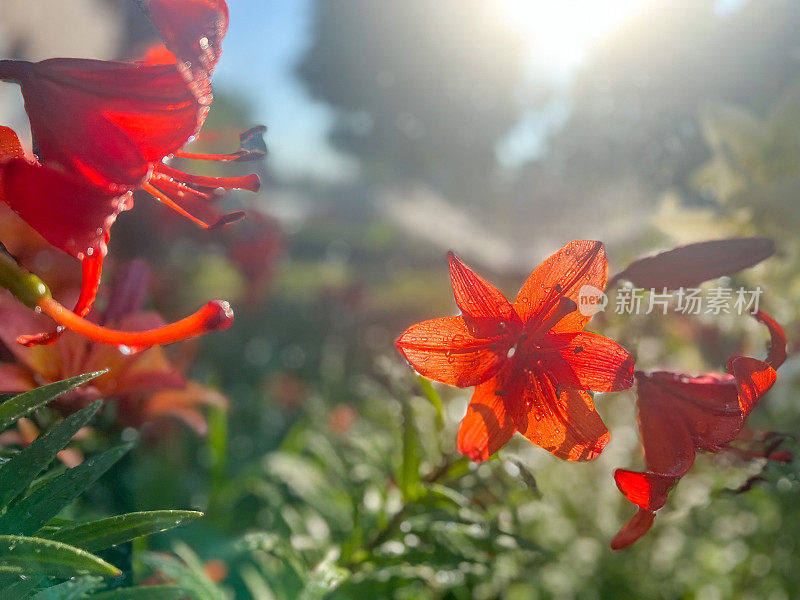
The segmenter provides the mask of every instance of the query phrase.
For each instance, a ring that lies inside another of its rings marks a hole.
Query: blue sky
[[[312,0],[234,0],[229,2],[231,15],[230,28],[223,45],[223,57],[215,75],[215,86],[226,91],[245,95],[255,110],[255,119],[269,127],[267,138],[270,149],[270,164],[279,173],[286,176],[309,175],[327,179],[336,179],[351,172],[352,164],[329,147],[324,138],[331,120],[330,111],[323,105],[312,101],[301,84],[293,75],[293,66],[308,45]]]

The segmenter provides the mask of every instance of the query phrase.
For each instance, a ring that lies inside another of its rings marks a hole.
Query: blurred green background
[[[444,254],[452,249],[511,296],[540,261],[572,238],[605,241],[613,273],[634,257],[690,241],[743,235],[772,236],[779,252],[765,263],[731,278],[731,286],[763,286],[762,306],[786,327],[792,350],[800,328],[800,36],[800,4],[791,0],[657,0],[513,1],[231,0],[231,27],[215,83],[214,109],[195,147],[224,152],[238,132],[263,121],[270,150],[259,196],[231,194],[224,203],[256,215],[221,232],[199,232],[144,197],[117,221],[111,247],[112,265],[143,256],[154,270],[152,305],[168,317],[182,316],[210,297],[229,298],[238,312],[233,329],[186,348],[194,380],[219,388],[230,401],[229,411],[211,410],[207,438],[177,427],[165,435],[146,435],[132,456],[84,500],[87,510],[102,514],[156,508],[198,508],[208,518],[149,542],[161,549],[183,539],[203,561],[220,561],[208,597],[273,599],[360,598],[487,600],[646,598],[789,600],[800,597],[800,487],[798,463],[768,467],[764,481],[745,494],[732,493],[763,465],[733,464],[721,457],[702,456],[677,487],[650,534],[625,552],[612,553],[607,542],[634,511],[613,486],[614,467],[641,468],[633,392],[597,396],[596,403],[613,439],[598,461],[568,465],[517,437],[493,460],[478,467],[459,459],[453,446],[470,391],[423,384],[393,349],[393,340],[414,321],[455,313]],[[2,55],[31,59],[62,55],[119,58],[135,57],[156,35],[129,0],[5,0],[0,35]],[[734,352],[763,356],[765,335],[747,316],[606,316],[589,325],[627,346],[643,369],[721,370]],[[792,356],[750,423],[754,429],[800,432],[798,362]],[[16,87],[0,88],[0,120],[25,133],[26,121]]]

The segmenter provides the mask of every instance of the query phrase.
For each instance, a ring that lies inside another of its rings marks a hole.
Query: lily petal
[[[567,333],[547,335],[546,340],[552,351],[541,354],[542,368],[550,373],[559,384],[567,387],[600,392],[618,391],[630,388],[633,384],[634,359],[628,352],[613,340],[593,333],[583,332],[577,334]]]
[[[766,313],[759,311],[753,315],[756,319],[767,327],[770,333],[770,343],[768,355],[765,361],[776,370],[786,359],[786,337],[785,333],[780,325]]]
[[[594,459],[600,454],[610,439],[608,430],[596,411],[591,397],[588,392],[575,389],[565,389],[558,393],[550,378],[544,372],[536,370],[528,373],[528,380],[523,399],[523,406],[527,407],[527,412],[517,419],[516,425],[520,432],[532,442],[562,459],[573,461],[585,461]]]
[[[565,296],[578,304],[580,291],[583,286],[589,285],[602,291],[605,287],[607,272],[607,260],[602,242],[577,240],[571,242],[548,258],[532,272],[518,294],[513,307],[523,322],[532,322],[533,326],[545,322],[558,306],[559,297]],[[583,315],[578,311],[573,311],[559,321],[552,329],[552,333],[573,332],[582,330],[591,317]]]
[[[179,149],[198,131],[206,116],[211,99],[198,100],[174,65],[150,65],[82,59],[57,58],[35,63],[16,61],[0,61],[8,75],[20,83],[39,158],[44,163],[51,162],[81,175],[87,180],[117,194],[140,186],[149,173],[149,165]]]
[[[64,173],[20,159],[11,159],[0,166],[0,196],[17,214],[50,243],[65,252],[80,259],[90,251],[105,252],[106,234],[119,213],[129,209],[133,205],[130,195],[115,196]]]
[[[473,335],[482,338],[498,336],[506,333],[512,322],[520,322],[511,304],[499,290],[475,273],[468,267],[453,253],[449,251],[448,256],[450,275],[456,302],[463,314],[464,319]]]
[[[739,406],[736,381],[732,375],[707,375],[692,377],[669,372],[637,373],[639,421],[642,442],[648,470],[668,476],[681,476],[687,472],[693,463],[696,450],[717,451],[736,437],[743,427],[743,416]]]
[[[619,550],[629,546],[647,533],[652,526],[656,513],[640,508],[632,518],[618,533],[613,539],[611,543],[611,548],[615,550]]]
[[[621,469],[617,469],[613,475],[618,488],[629,501],[648,511],[656,511],[663,507],[666,501],[670,488],[677,482],[678,478],[661,475],[650,472],[637,472]]]
[[[180,60],[180,64],[187,65],[192,75],[193,81],[200,86],[206,85],[218,62],[222,51],[221,43],[227,31],[229,23],[228,6],[224,0],[136,0],[158,30],[165,42],[166,48]]]
[[[770,389],[777,379],[777,373],[773,367],[762,361],[748,357],[739,356],[732,359],[729,364],[729,371],[735,377],[739,407],[743,415],[743,419],[747,417],[763,395]]]
[[[424,376],[446,384],[462,387],[469,387],[483,382],[492,377],[500,368],[507,355],[509,344],[501,338],[483,339],[474,338],[462,317],[446,317],[426,321],[413,325],[402,334],[396,343],[398,349],[417,372]]]
[[[513,435],[517,429],[507,407],[520,400],[519,395],[515,399],[511,394],[511,390],[502,377],[498,376],[477,386],[468,407],[467,412],[460,425],[457,440],[458,451],[477,462],[485,461],[502,447]]]

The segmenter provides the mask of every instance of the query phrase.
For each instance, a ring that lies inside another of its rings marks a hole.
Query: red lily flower
[[[645,456],[646,471],[641,473],[618,468],[614,475],[617,485],[625,497],[639,507],[639,511],[611,542],[612,549],[621,549],[633,543],[649,530],[655,517],[655,512],[664,506],[669,490],[692,467],[697,451],[720,452],[741,433],[746,418],[777,379],[776,369],[786,358],[786,338],[780,326],[765,313],[756,313],[754,317],[767,326],[771,335],[771,347],[766,361],[737,355],[728,362],[727,374],[707,374],[694,377],[672,372],[635,373],[638,390],[639,429]]]
[[[132,206],[130,192],[141,188],[204,228],[224,225],[243,217],[242,211],[223,215],[212,203],[219,188],[258,190],[261,184],[256,174],[239,177],[203,177],[185,173],[163,163],[170,156],[214,161],[249,160],[263,156],[266,150],[260,135],[265,128],[255,128],[242,135],[240,150],[229,155],[182,153],[181,148],[200,130],[212,101],[210,78],[221,54],[221,42],[228,27],[228,8],[224,0],[137,0],[161,33],[167,47],[179,60],[170,64],[131,63],[59,58],[36,63],[0,60],[0,78],[20,83],[40,163],[26,162],[16,150],[0,151],[0,196],[48,241],[84,262],[83,292],[73,311],[78,317],[88,314],[96,294],[109,235],[108,230],[119,212]],[[21,344],[53,343],[60,332],[21,337]]]
[[[472,271],[452,253],[448,255],[455,300],[462,312],[460,316],[435,319],[416,324],[404,332],[397,341],[397,348],[420,374],[440,382],[461,387],[477,386],[458,433],[458,449],[475,461],[483,461],[502,447],[516,431],[560,458],[571,460],[591,460],[601,453],[609,438],[608,431],[595,409],[588,390],[605,392],[627,389],[633,384],[633,358],[613,340],[582,330],[590,319],[576,310],[579,291],[587,284],[603,290],[606,280],[607,266],[603,244],[591,241],[573,241],[550,257],[531,274],[512,304],[494,287]]]

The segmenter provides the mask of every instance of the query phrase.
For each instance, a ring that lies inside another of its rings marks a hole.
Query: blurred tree
[[[385,2],[366,0],[346,0],[338,2],[317,2],[312,35],[313,42],[298,66],[298,72],[313,96],[333,106],[336,118],[330,137],[334,146],[360,159],[366,181],[386,183],[423,183],[459,200],[465,197],[482,198],[497,169],[495,147],[498,141],[519,119],[521,108],[515,97],[523,77],[522,37],[504,23],[491,3],[457,0]]]
[[[635,224],[648,216],[663,191],[674,186],[689,194],[694,204],[703,200],[689,182],[695,167],[709,156],[697,119],[698,109],[707,99],[722,98],[763,111],[787,84],[799,75],[797,27],[800,22],[800,4],[784,0],[746,1],[734,10],[722,11],[725,3],[714,0],[655,0],[594,51],[576,75],[569,94],[569,118],[551,138],[547,155],[523,168],[515,185],[515,223],[525,234],[532,218],[562,227],[550,234],[577,236],[590,235],[610,241],[641,233]],[[566,216],[590,206],[593,218],[585,226]],[[537,190],[533,202],[531,190]]]

